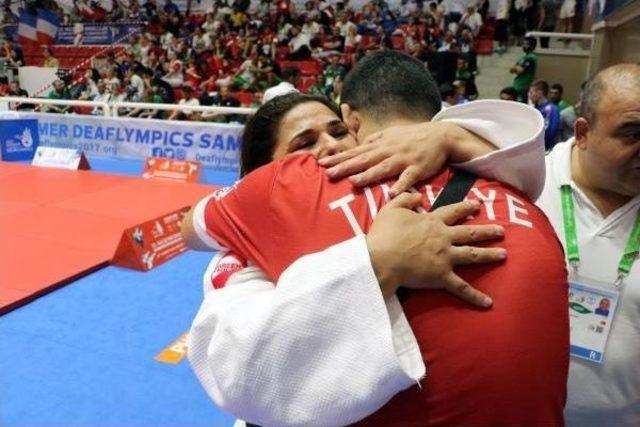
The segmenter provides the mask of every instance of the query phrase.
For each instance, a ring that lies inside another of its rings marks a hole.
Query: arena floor
[[[194,376],[186,359],[175,365],[157,362],[155,356],[188,330],[202,298],[202,274],[212,255],[190,251],[146,273],[110,266],[99,270],[0,317],[0,391],[0,424],[4,426],[20,425],[61,426],[232,426],[233,418],[224,414],[210,401]],[[134,175],[141,175],[142,162],[89,159],[93,170]],[[206,170],[202,182],[224,185],[234,182],[235,174]]]

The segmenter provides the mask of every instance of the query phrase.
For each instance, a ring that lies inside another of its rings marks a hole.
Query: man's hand
[[[398,180],[390,190],[391,198],[407,190],[416,183],[433,176],[439,172],[447,161],[454,162],[465,162],[493,151],[495,147],[480,137],[454,124],[445,122],[429,122],[416,124],[392,127],[370,135],[360,146],[319,160],[321,166],[328,167],[327,174],[335,180],[349,176],[355,186],[365,186],[378,181],[399,176]]]
[[[476,212],[480,206],[477,201],[467,201],[442,207],[430,213],[417,213],[413,210],[421,205],[421,194],[403,193],[380,210],[366,238],[373,268],[378,279],[385,300],[392,296],[400,286],[416,289],[444,289],[456,296],[474,305],[487,308],[492,304],[491,298],[471,286],[454,272],[454,267],[459,265],[498,262],[506,260],[506,250],[502,248],[486,248],[467,246],[473,243],[500,238],[504,233],[503,227],[492,225],[454,225],[459,221]]]

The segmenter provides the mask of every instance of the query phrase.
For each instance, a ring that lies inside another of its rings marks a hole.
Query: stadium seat
[[[276,48],[276,59],[279,60],[284,60],[288,54],[289,52],[289,48],[286,46],[280,46]]]
[[[317,78],[314,76],[302,76],[299,80],[297,85],[299,90],[304,93],[307,93],[310,88],[317,82]]]
[[[324,68],[322,63],[316,60],[310,60],[308,61],[301,61],[298,68],[302,75],[312,76],[316,76],[318,74],[322,73]]]
[[[391,37],[393,48],[399,50],[403,50],[404,48],[404,37],[402,36],[393,36]]]
[[[231,94],[231,96],[236,98],[242,105],[244,107],[249,106],[253,103],[254,99],[254,94],[250,92],[236,92]]]
[[[477,42],[476,49],[476,53],[479,55],[491,55],[493,52],[493,40],[489,39],[490,40],[478,40]]]

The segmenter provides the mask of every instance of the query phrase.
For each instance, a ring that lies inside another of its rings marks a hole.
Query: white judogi
[[[602,365],[572,357],[568,385],[568,401],[565,412],[568,425],[584,427],[617,426],[640,426],[640,261],[636,261],[625,283],[616,312]],[[547,179],[542,195],[537,203],[549,218],[560,240],[565,244],[560,187],[567,184],[572,186],[575,203],[575,216],[580,256],[579,275],[612,284],[617,276],[617,268],[640,208],[640,194],[605,219],[588,197],[573,183],[571,176],[571,149],[574,143],[572,139],[556,145],[546,159]]]
[[[189,359],[196,374],[208,394],[221,409],[238,417],[265,426],[340,426],[352,423],[376,411],[398,392],[412,386],[424,376],[426,371],[415,337],[396,298],[384,301],[371,264],[364,236],[358,236],[320,252],[301,258],[284,271],[276,286],[257,268],[249,267],[231,276],[225,288],[215,290],[205,281],[205,298],[192,326],[189,338]],[[433,120],[450,120],[482,136],[501,149],[461,166],[482,176],[506,182],[524,191],[535,200],[544,185],[544,123],[536,110],[523,104],[504,101],[478,101],[443,110]],[[203,203],[198,203],[193,223],[206,243],[202,211]]]

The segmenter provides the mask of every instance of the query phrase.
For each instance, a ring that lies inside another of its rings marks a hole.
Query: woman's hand
[[[413,185],[438,173],[447,162],[465,162],[493,151],[495,147],[482,138],[454,124],[446,122],[428,122],[416,124],[391,127],[368,136],[362,144],[354,148],[319,160],[320,165],[328,168],[326,172],[333,180],[347,177],[357,186],[361,187],[385,179],[399,177],[390,191],[391,198],[405,191]]]

